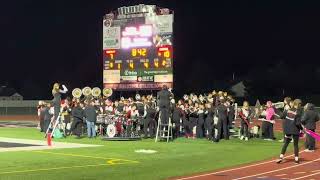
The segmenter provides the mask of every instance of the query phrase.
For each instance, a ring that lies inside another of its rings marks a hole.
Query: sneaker
[[[278,158],[280,159],[276,160],[276,163],[279,164],[283,161],[283,158]]]
[[[314,150],[305,149],[304,152],[314,152]]]
[[[243,140],[244,138],[244,136],[242,136],[241,135],[240,140]]]
[[[247,138],[246,136],[245,141],[248,141],[248,137]]]

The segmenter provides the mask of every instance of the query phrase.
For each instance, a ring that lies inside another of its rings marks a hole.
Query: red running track
[[[300,151],[300,164],[295,164],[294,161],[293,155],[289,155],[285,157],[285,161],[280,164],[275,163],[276,157],[267,161],[258,162],[228,169],[225,169],[217,171],[189,176],[185,177],[181,177],[173,178],[175,180],[290,180],[320,180],[320,150],[315,150],[317,151],[311,153]],[[277,120],[274,127],[276,131],[281,131],[281,121]],[[254,121],[253,125],[260,124],[262,123],[258,121]],[[320,129],[318,125],[318,130]],[[281,147],[279,147],[280,152]]]

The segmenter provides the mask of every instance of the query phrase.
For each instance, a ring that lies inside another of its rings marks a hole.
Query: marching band
[[[112,101],[110,98],[113,92],[112,89],[103,89],[86,87],[82,89],[77,88],[72,91],[73,99],[67,98],[61,101],[61,94],[65,93],[69,90],[62,84],[62,91],[59,84],[55,83],[52,91],[53,97],[52,103],[39,102],[38,111],[41,132],[46,132],[50,128],[54,121],[61,121],[59,129],[62,129],[65,135],[76,135],[79,139],[86,129],[89,138],[93,138],[97,135],[112,137],[155,137],[158,120],[173,127],[173,137],[201,138],[205,137],[213,142],[217,142],[221,139],[229,140],[230,133],[233,128],[235,118],[238,116],[240,120],[240,124],[239,139],[247,141],[252,137],[259,137],[258,133],[261,126],[252,126],[252,119],[254,118],[262,121],[262,138],[266,140],[274,140],[273,127],[274,129],[275,118],[283,118],[283,123],[284,143],[278,163],[282,161],[288,145],[291,140],[294,140],[295,160],[299,164],[298,153],[298,138],[303,126],[309,127],[309,131],[315,132],[315,122],[320,119],[319,114],[315,112],[312,104],[308,103],[303,111],[300,100],[293,101],[289,98],[285,98],[284,102],[273,103],[269,100],[265,106],[256,106],[254,111],[250,106],[248,102],[244,101],[242,108],[237,108],[235,101],[227,92],[215,91],[199,96],[195,94],[185,95],[176,102],[170,89],[164,86],[162,90],[157,93],[157,97],[151,95],[144,95],[136,94],[135,99],[131,98],[126,99],[122,97],[118,100]],[[309,135],[306,142],[306,147],[308,151],[313,151],[315,142]]]

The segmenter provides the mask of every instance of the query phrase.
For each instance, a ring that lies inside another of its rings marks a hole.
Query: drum
[[[97,124],[101,124],[105,123],[105,115],[98,115],[97,118],[96,124],[97,122]]]
[[[111,115],[107,115],[105,118],[105,124],[113,124],[114,120],[113,121],[113,116]]]
[[[107,133],[106,131],[108,137],[114,137],[117,133],[117,129],[115,125],[111,124],[110,123],[107,127],[107,131],[106,129]]]

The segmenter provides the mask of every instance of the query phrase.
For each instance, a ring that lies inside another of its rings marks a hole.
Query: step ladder
[[[59,124],[60,122],[61,113],[60,112],[56,120],[55,121],[54,117],[52,118],[49,125],[45,135],[45,139],[48,135],[50,133],[51,133],[50,135],[51,139],[53,135],[55,130]],[[51,132],[50,131],[50,129],[52,129]]]
[[[169,117],[168,124],[162,124],[161,121],[161,112],[159,112],[159,115],[158,122],[156,135],[155,142],[158,142],[158,140],[165,139],[166,139],[168,143],[170,138],[171,139],[173,139],[173,133],[172,128],[171,117]]]

